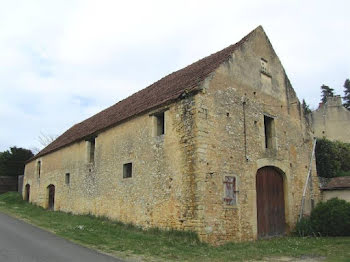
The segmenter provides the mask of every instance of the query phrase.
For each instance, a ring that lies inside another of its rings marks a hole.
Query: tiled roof
[[[322,186],[322,190],[328,190],[345,189],[350,189],[350,176],[345,176],[343,177],[339,177],[331,178],[327,184],[323,187]]]
[[[87,119],[82,122],[75,125],[69,129],[60,136],[31,159],[29,161],[33,160],[39,157],[81,140],[89,136],[96,134],[100,131],[113,126],[127,119],[150,110],[177,99],[185,92],[190,92],[200,85],[203,80],[231,56],[234,50],[247,40],[261,25],[237,43],[209,56],[202,59],[184,68],[168,75],[142,90],[106,109]]]

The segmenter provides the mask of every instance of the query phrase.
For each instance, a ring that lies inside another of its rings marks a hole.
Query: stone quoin
[[[283,67],[261,25],[239,42],[194,63],[161,79],[153,84],[69,129],[25,164],[23,195],[31,202],[47,208],[78,214],[92,214],[138,225],[144,228],[157,227],[166,229],[189,230],[198,233],[201,240],[216,245],[231,241],[243,241],[283,234],[292,229],[297,220],[312,150],[312,137],[299,101],[290,83]],[[312,198],[317,202],[320,196],[314,162],[312,170],[313,191],[308,190],[305,206],[309,209]],[[30,195],[25,189],[30,187]]]

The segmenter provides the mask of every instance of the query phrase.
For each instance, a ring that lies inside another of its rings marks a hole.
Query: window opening
[[[39,178],[40,178],[41,172],[41,161],[38,161],[37,164],[37,173]]]
[[[65,181],[66,185],[69,185],[70,183],[70,173],[66,173],[65,176]]]
[[[123,165],[123,178],[131,178],[132,176],[132,163],[127,163]]]
[[[90,143],[90,147],[89,160],[90,163],[94,163],[95,151],[95,138],[93,138],[88,142]]]
[[[273,137],[274,119],[265,115],[264,116],[264,123],[265,141],[265,148],[272,148],[273,146],[273,140],[272,142]]]
[[[165,113],[163,112],[160,113],[155,115],[157,121],[156,122],[156,135],[159,136],[165,134]]]

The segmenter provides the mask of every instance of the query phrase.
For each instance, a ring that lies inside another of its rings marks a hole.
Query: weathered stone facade
[[[326,103],[324,104],[321,103],[318,109],[314,111],[309,115],[312,126],[316,137],[321,138],[326,138],[333,141],[340,141],[350,143],[350,111],[343,107],[341,97],[339,96],[335,96],[333,97],[328,97]]]
[[[300,104],[280,62],[262,28],[258,27],[245,42],[235,49],[228,59],[222,63],[199,84],[193,92],[183,94],[179,99],[134,117],[110,128],[98,132],[95,143],[94,163],[89,162],[89,142],[83,139],[33,160],[26,164],[24,184],[30,184],[30,202],[48,207],[48,186],[52,183],[55,187],[55,210],[77,213],[89,213],[147,227],[171,228],[196,231],[203,241],[218,244],[230,241],[254,240],[258,237],[256,182],[257,170],[269,166],[278,169],[283,179],[286,232],[295,224],[300,207],[303,188],[311,155],[312,141]],[[228,205],[225,199],[225,176],[235,177],[235,203]],[[156,135],[156,114],[164,111],[165,135]],[[263,116],[268,116],[273,122],[269,148],[266,148],[266,129]],[[317,202],[320,196],[315,171],[312,174],[314,188],[312,196]],[[123,167],[124,163],[132,163],[132,177],[123,179]],[[39,178],[37,164],[39,160],[41,164]],[[69,172],[69,185],[64,177]]]

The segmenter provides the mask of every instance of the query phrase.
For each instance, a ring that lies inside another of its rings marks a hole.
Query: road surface
[[[64,239],[60,238],[53,234],[11,217],[0,212],[0,262],[73,262],[78,261],[87,262],[120,262],[122,261],[109,256],[108,256],[70,242]]]

